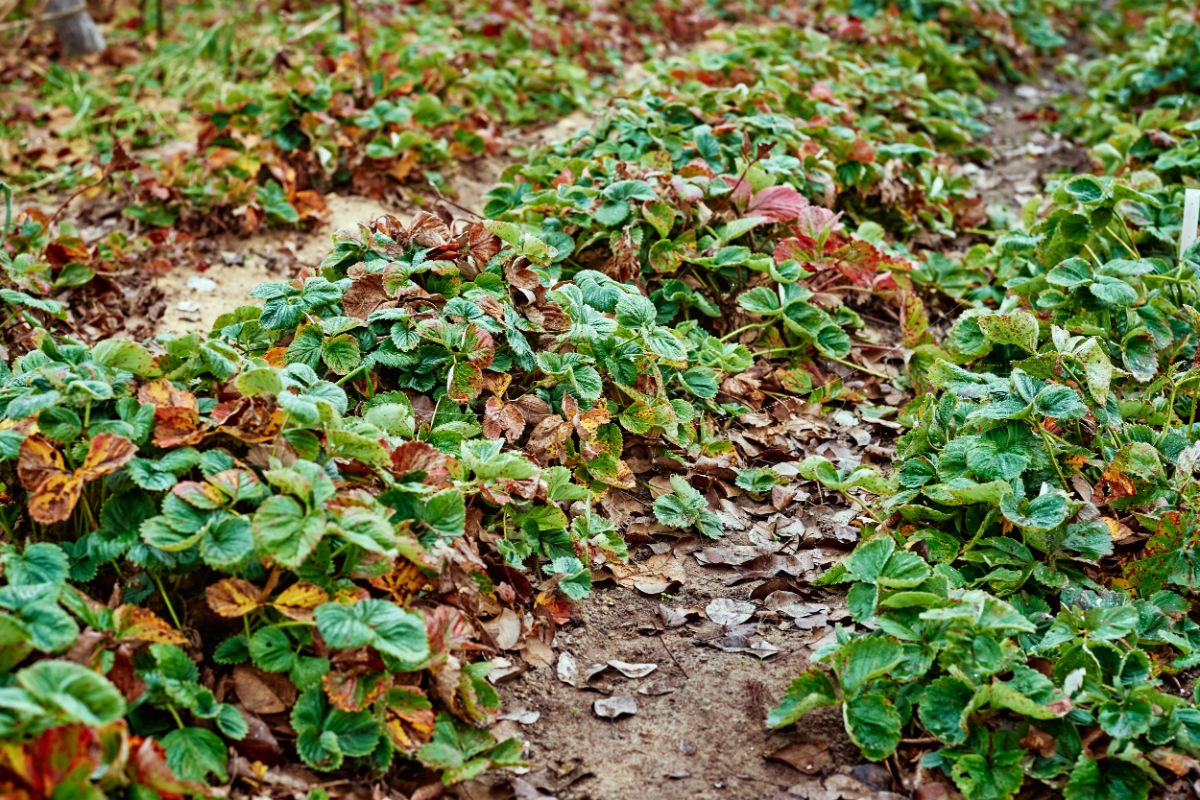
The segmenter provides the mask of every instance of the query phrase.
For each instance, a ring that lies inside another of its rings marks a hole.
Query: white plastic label
[[[1187,189],[1185,193],[1183,223],[1180,238],[1180,258],[1190,248],[1197,238],[1197,230],[1200,225],[1200,189]]]

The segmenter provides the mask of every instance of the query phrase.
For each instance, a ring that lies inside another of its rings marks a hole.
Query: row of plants
[[[845,630],[789,688],[767,720],[772,727],[788,726],[820,707],[839,706],[850,737],[870,759],[900,758],[944,774],[966,798],[1012,798],[1037,780],[1069,798],[1146,798],[1155,786],[1193,770],[1200,747],[1200,714],[1187,677],[1200,658],[1192,595],[1196,588],[1198,404],[1200,376],[1196,369],[1200,247],[1178,254],[1182,186],[1193,178],[1171,160],[1186,157],[1186,139],[1161,136],[1164,122],[1187,129],[1187,102],[1172,102],[1169,109],[1128,115],[1094,151],[1112,176],[1079,175],[1060,180],[1041,204],[1028,207],[1024,226],[968,256],[990,287],[978,287],[941,345],[916,348],[909,366],[913,385],[929,388],[901,412],[909,427],[899,442],[896,468],[886,475],[864,468],[845,475],[820,457],[803,462],[801,473],[839,491],[876,497],[859,547],[818,583],[844,587],[858,631]],[[1133,75],[1160,68],[1164,27],[1191,25],[1191,40],[1200,29],[1170,10],[1129,36],[1136,45],[1086,68],[1100,96]],[[1109,68],[1117,56],[1127,65],[1120,77]]]
[[[508,127],[551,121],[593,101],[628,61],[641,61],[668,42],[681,46],[694,41],[719,20],[708,4],[670,0],[641,0],[633,3],[546,3],[531,14],[525,7],[492,2],[408,5],[361,3],[351,30],[341,34],[326,6],[300,8],[281,15],[214,2],[183,10],[171,22],[171,35],[161,43],[144,40],[138,5],[115,5],[110,62],[85,72],[52,62],[46,45],[37,37],[26,40],[18,59],[4,65],[8,113],[0,121],[0,137],[13,140],[4,169],[16,188],[81,185],[109,175],[102,167],[118,144],[131,151],[148,148],[141,170],[116,170],[131,218],[154,226],[196,229],[219,225],[251,229],[261,224],[293,225],[318,218],[324,210],[322,194],[335,189],[379,198],[405,182],[428,182],[445,191],[447,177],[463,162],[497,152]],[[194,139],[192,150],[156,147],[181,136]]]

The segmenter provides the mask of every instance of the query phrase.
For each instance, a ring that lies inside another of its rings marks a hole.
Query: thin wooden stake
[[[1187,189],[1185,193],[1183,223],[1180,238],[1180,259],[1197,239],[1197,230],[1200,225],[1200,189]]]
[[[51,20],[64,53],[68,56],[79,56],[103,51],[106,45],[104,38],[89,14],[85,3],[74,0],[49,0],[46,6],[46,17]]]

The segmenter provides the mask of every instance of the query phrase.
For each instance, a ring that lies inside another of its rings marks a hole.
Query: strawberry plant
[[[1177,191],[1152,174],[1131,173],[1138,160],[1175,143],[1122,122],[1115,136],[1095,151],[1117,177],[1071,176],[1052,185],[1043,214],[969,255],[968,267],[982,270],[1005,290],[967,294],[977,305],[960,314],[941,345],[914,366],[914,380],[933,389],[906,408],[911,424],[898,443],[898,463],[888,476],[864,469],[844,476],[823,458],[809,458],[800,473],[863,503],[872,519],[854,553],[819,579],[822,585],[844,585],[852,617],[872,630],[858,636],[845,629],[791,685],[767,720],[773,728],[792,724],[818,708],[840,705],[849,737],[873,760],[899,753],[945,773],[967,798],[1015,797],[1034,779],[1072,798],[1147,797],[1154,785],[1200,749],[1195,700],[1174,690],[1171,679],[1196,665],[1198,628],[1187,612],[1194,580],[1195,450],[1197,249],[1178,257]],[[955,266],[932,260],[918,279],[936,280]],[[913,729],[927,734],[936,750],[906,744]],[[1116,536],[1125,524],[1140,533],[1130,540]],[[1167,115],[1143,117],[1146,130]]]

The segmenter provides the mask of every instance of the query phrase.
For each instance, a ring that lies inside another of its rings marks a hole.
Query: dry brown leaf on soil
[[[627,678],[636,679],[643,678],[655,671],[659,666],[654,663],[633,663],[612,659],[607,662],[607,666],[619,672]]]
[[[632,587],[645,594],[652,595],[660,594],[677,585],[681,585],[686,582],[686,573],[682,557],[673,552],[652,555],[643,562],[631,562],[627,564],[611,563],[606,567],[618,584],[625,587]]]
[[[482,623],[482,627],[487,631],[498,649],[503,650],[510,650],[515,649],[521,640],[523,629],[521,617],[510,608],[504,608],[498,617]]]
[[[618,695],[611,697],[599,699],[593,702],[594,713],[601,718],[614,719],[623,716],[637,714],[637,702],[631,695]]]
[[[798,629],[807,630],[824,627],[828,624],[828,605],[821,603],[810,603],[804,602],[800,595],[793,592],[783,591],[776,591],[765,597],[765,607],[792,620]]]
[[[270,714],[281,713],[291,708],[296,698],[296,689],[284,675],[263,672],[255,667],[237,666],[233,674],[234,689],[241,704],[251,711],[258,714]]]
[[[826,771],[833,765],[833,761],[828,744],[820,743],[797,742],[788,745],[766,756],[768,760],[776,761],[788,765],[801,772],[809,775],[818,774]]]
[[[725,598],[715,598],[705,607],[705,612],[711,621],[724,627],[739,625],[750,619],[756,611],[756,606],[750,602]]]
[[[560,681],[572,686],[578,686],[579,671],[577,662],[573,655],[564,651],[559,656],[556,667],[556,675]]]

